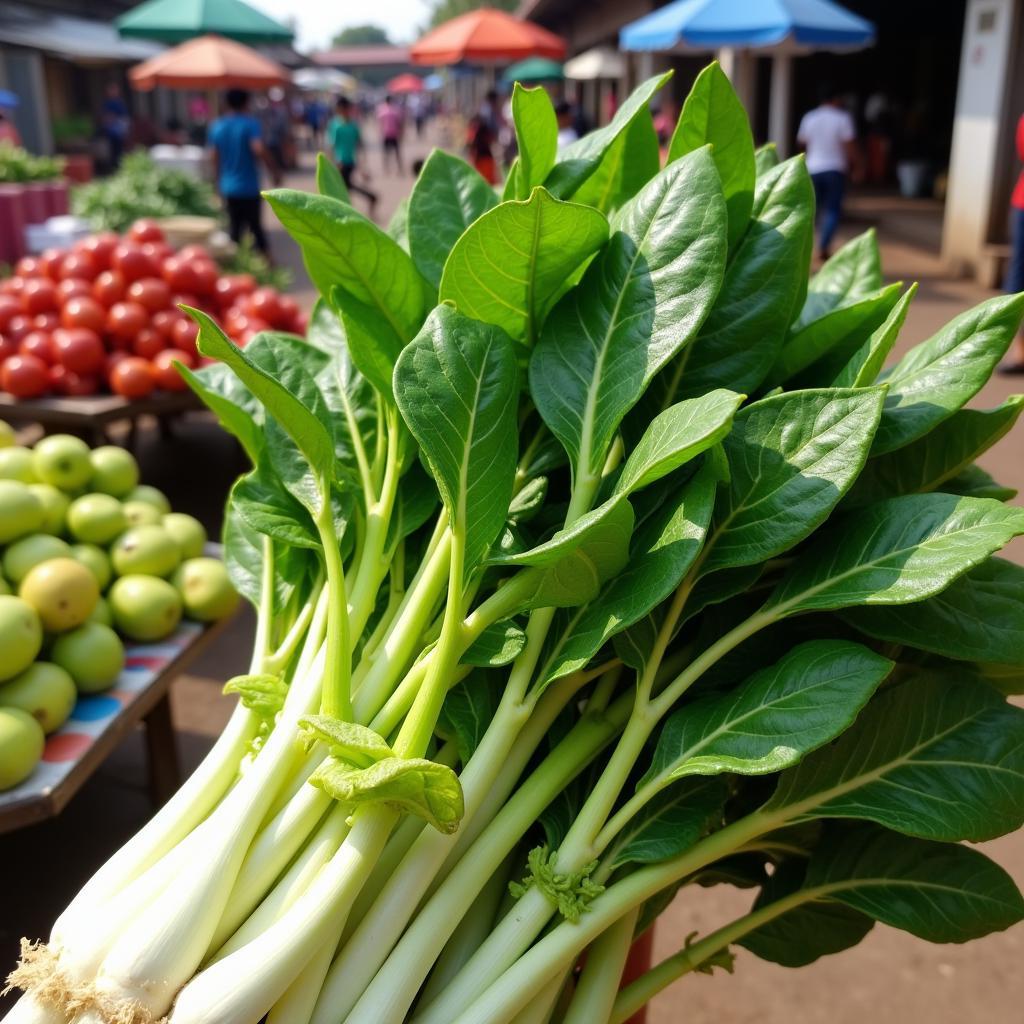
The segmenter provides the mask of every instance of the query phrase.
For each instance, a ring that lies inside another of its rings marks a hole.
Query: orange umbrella
[[[282,66],[242,44],[214,35],[207,35],[187,42],[164,52],[136,66],[129,71],[129,77],[133,86],[141,90],[149,90],[157,86],[200,89],[245,88],[263,88],[288,82],[291,76]]]
[[[567,47],[561,38],[533,23],[492,8],[479,8],[444,23],[424,36],[410,48],[410,57],[413,63],[429,65],[448,65],[465,61],[484,64],[516,61],[531,56],[541,56],[559,60],[564,58]]]
[[[424,88],[423,81],[420,77],[410,73],[403,73],[390,80],[387,84],[386,88],[389,93],[401,94],[422,92]]]

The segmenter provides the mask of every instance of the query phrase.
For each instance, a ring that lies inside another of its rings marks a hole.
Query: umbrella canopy
[[[292,79],[295,86],[303,91],[353,93],[358,89],[357,79],[351,75],[343,71],[327,68],[303,68],[294,72]]]
[[[148,0],[114,20],[119,32],[123,36],[157,40],[170,43],[184,42],[202,35],[213,33],[242,42],[253,44],[290,42],[294,35],[292,30],[239,0]]]
[[[424,88],[423,79],[418,76],[411,73],[404,73],[395,77],[388,81],[386,88],[389,93],[402,94],[423,92]]]
[[[874,25],[830,0],[744,0],[743,4],[729,0],[677,0],[625,26],[620,32],[620,43],[623,49],[634,51],[708,50],[723,47],[750,48],[785,47],[790,53],[824,49],[835,50],[863,48],[874,42]]]
[[[423,80],[424,88],[430,91],[435,91],[442,88],[444,85],[444,79],[440,74],[432,73]]]
[[[410,58],[413,63],[431,65],[448,65],[466,61],[479,64],[490,64],[514,61],[531,56],[540,56],[560,60],[565,56],[565,43],[561,38],[533,23],[493,8],[478,8],[444,23],[421,38],[410,50]]]
[[[621,53],[609,47],[596,47],[576,56],[565,63],[564,68],[565,77],[572,80],[583,81],[602,79],[619,79],[625,74],[625,59]]]
[[[129,78],[133,86],[141,90],[148,90],[157,86],[200,89],[251,88],[258,89],[289,82],[290,76],[284,68],[251,49],[236,42],[211,35],[190,41],[160,54],[136,66],[129,71]]]
[[[542,57],[531,57],[517,63],[508,68],[502,76],[504,82],[535,82],[560,81],[564,78],[563,67],[559,62]]]
[[[17,94],[8,90],[0,89],[0,107],[7,108],[17,108],[20,104],[20,100]]]

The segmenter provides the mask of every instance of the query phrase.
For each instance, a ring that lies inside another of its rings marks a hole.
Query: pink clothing
[[[396,105],[385,102],[378,106],[376,114],[383,139],[398,139],[401,133],[402,121],[402,113]]]

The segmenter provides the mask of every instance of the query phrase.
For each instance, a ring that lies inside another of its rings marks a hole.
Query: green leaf
[[[871,228],[843,245],[809,281],[807,298],[791,330],[796,335],[810,324],[836,309],[856,302],[879,290],[883,284],[880,257],[875,229]]]
[[[833,387],[865,387],[875,383],[895,343],[904,323],[909,306],[918,288],[917,283],[913,283],[893,307],[884,321],[849,359],[833,381]]]
[[[747,775],[769,774],[795,765],[808,753],[829,742],[848,727],[892,669],[893,663],[859,644],[835,640],[821,640],[800,644],[774,665],[755,674],[735,691],[685,705],[667,719],[660,735],[651,766],[641,782],[676,779],[692,775],[714,775],[726,772]]]
[[[660,146],[650,111],[641,110],[608,148],[595,171],[573,195],[573,200],[597,208],[608,215],[618,209],[644,187],[661,169]]]
[[[863,505],[885,497],[943,489],[944,482],[966,468],[979,456],[1009,432],[1024,409],[1024,396],[1012,396],[1005,404],[994,409],[982,411],[962,409],[940,423],[922,438],[894,451],[869,459],[843,504],[848,507]]]
[[[873,448],[875,455],[895,450],[922,436],[961,407],[981,389],[1008,348],[1024,314],[1024,295],[1006,295],[990,299],[956,317],[931,338],[912,349],[883,379],[889,387],[885,408]]]
[[[518,397],[517,366],[512,342],[503,330],[472,320],[448,306],[438,306],[413,342],[402,352],[395,369],[394,394],[403,417],[427,461],[453,525],[465,537],[465,565],[467,573],[478,564],[503,527],[511,498],[517,458],[516,404]]]
[[[529,522],[540,511],[544,503],[547,492],[548,481],[547,477],[542,476],[534,478],[524,485],[520,491],[515,495],[509,507],[508,514],[509,519],[517,523]]]
[[[990,558],[966,573],[939,594],[926,600],[896,607],[871,607],[853,608],[844,613],[843,618],[869,636],[911,646],[955,659],[986,661],[1024,665],[1024,568],[999,558]]]
[[[536,186],[543,184],[555,163],[557,148],[558,125],[553,106],[547,92],[543,87],[525,88],[516,81],[513,88],[511,106],[519,152],[516,188],[517,198],[525,199]]]
[[[321,541],[305,507],[285,487],[265,458],[254,471],[240,478],[232,488],[230,500],[238,515],[253,529],[285,544],[319,550]]]
[[[372,730],[363,726],[324,715],[310,715],[299,719],[299,727],[303,731],[306,748],[310,749],[318,742],[324,743],[333,757],[359,767],[363,767],[393,756],[393,750],[382,737]]]
[[[492,720],[500,702],[503,690],[501,676],[496,673],[476,673],[471,675],[451,688],[446,695],[438,725],[443,731],[454,734],[460,761],[464,765],[475,751]]]
[[[976,464],[967,467],[954,477],[944,482],[943,492],[970,497],[984,497],[1006,502],[1017,496],[1017,489],[1001,485],[988,473]]]
[[[722,388],[699,398],[678,402],[653,418],[640,441],[631,453],[615,486],[615,493],[629,494],[665,476],[720,441],[731,429],[733,416],[745,397]]]
[[[509,619],[489,625],[463,654],[460,660],[465,664],[482,667],[498,667],[509,663],[515,659],[526,645],[526,633],[515,623]]]
[[[1024,533],[1024,512],[990,499],[965,498],[937,493],[893,498],[850,513],[822,532],[789,569],[768,601],[767,609],[785,614],[866,605],[898,605],[922,600],[938,593],[1007,543],[1012,537]]]
[[[613,237],[587,270],[580,284],[562,298],[549,317],[530,362],[530,390],[544,421],[565,447],[579,471],[597,473],[622,419],[639,399],[654,375],[693,338],[719,290],[725,258],[725,210],[716,171],[706,148],[678,160],[653,179],[615,218]]]
[[[823,389],[781,393],[743,408],[734,417],[732,430],[722,442],[732,477],[721,493],[704,566],[706,572],[758,563],[783,552],[807,536],[824,521],[857,476],[865,462],[882,407],[884,389]]]
[[[853,727],[830,746],[812,754],[782,775],[777,791],[764,809],[769,813],[782,812],[789,821],[818,817],[866,819],[906,834],[944,841],[983,841],[1018,829],[1024,821],[1024,711],[1007,704],[994,690],[974,684],[960,685],[918,678],[883,691],[866,708]]]
[[[337,166],[326,154],[321,152],[317,154],[315,175],[317,192],[321,195],[346,203],[350,203],[350,198],[347,186]]]
[[[814,189],[802,158],[792,158],[758,178],[749,227],[737,247],[732,250],[721,289],[709,315],[696,338],[665,374],[674,378],[669,385],[670,397],[694,397],[719,386],[750,393],[761,384],[780,351],[790,318],[806,284],[810,245],[813,240]]]
[[[764,144],[756,149],[755,154],[755,161],[756,177],[759,178],[765,175],[780,163],[780,159],[776,145],[773,141]]]
[[[200,400],[214,413],[222,427],[239,441],[253,465],[258,462],[264,443],[260,426],[255,418],[259,411],[259,405],[233,372],[222,364],[212,364],[194,371],[180,363],[176,363],[179,372]]]
[[[410,199],[407,197],[399,201],[386,227],[386,233],[404,252],[409,252],[410,248],[408,233],[409,227],[409,213]]]
[[[608,221],[598,211],[576,204],[555,200],[545,189],[537,187],[526,202],[505,202],[483,214],[463,233],[453,247],[444,268],[440,288],[440,300],[453,302],[463,314],[502,328],[514,339],[531,347],[550,305],[572,272],[607,240]]]
[[[267,674],[248,674],[234,677],[224,684],[222,694],[238,694],[244,707],[254,712],[265,722],[272,723],[275,717],[282,707],[289,688],[287,683],[279,676]]]
[[[464,811],[462,791],[457,776],[450,768],[425,759],[388,757],[362,769],[354,769],[332,758],[328,758],[310,775],[309,783],[323,790],[345,807],[356,808],[364,804],[379,803],[420,818],[444,834],[452,834],[457,830]]]
[[[626,131],[633,119],[644,115],[654,94],[672,77],[669,72],[651,78],[640,84],[621,105],[610,122],[569,145],[559,153],[558,161],[544,183],[551,195],[561,198],[570,198],[598,168],[619,136]]]
[[[222,539],[224,563],[233,586],[238,593],[245,598],[258,610],[261,602],[264,554],[262,535],[242,519],[233,503],[229,501],[226,507]]]
[[[752,209],[756,168],[753,140],[747,113],[718,63],[714,61],[702,70],[696,79],[685,101],[669,145],[668,162],[711,143],[713,159],[720,176],[728,213],[728,240],[730,249],[734,248],[746,230]]]
[[[419,329],[432,302],[431,289],[408,256],[397,243],[354,209],[338,200],[280,188],[264,193],[273,210],[302,250],[304,263],[313,283],[342,315],[353,360],[384,396],[390,395],[391,371],[400,351]]]
[[[409,245],[412,258],[423,277],[437,289],[440,285],[444,264],[456,242],[466,229],[484,213],[496,205],[497,199],[492,188],[478,172],[463,160],[440,149],[434,149],[427,158],[413,188],[409,202]]]

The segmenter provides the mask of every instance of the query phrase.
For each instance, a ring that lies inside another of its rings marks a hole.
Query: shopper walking
[[[814,186],[819,226],[819,255],[822,260],[829,258],[833,238],[841,217],[843,200],[848,176],[857,156],[855,145],[856,132],[852,116],[842,107],[840,94],[830,86],[822,89],[822,101],[819,106],[805,114],[800,123],[797,139],[806,152],[806,165]]]
[[[383,145],[382,161],[383,167],[386,173],[389,160],[389,153],[393,156],[396,168],[399,175],[403,173],[400,148],[403,125],[403,111],[389,94],[377,108],[377,119]]]
[[[327,129],[327,144],[349,191],[363,196],[369,201],[369,214],[373,217],[378,200],[377,194],[357,183],[354,179],[359,154],[362,144],[360,129],[358,123],[353,116],[352,102],[344,97],[340,97],[336,103],[336,112],[329,122]]]
[[[1010,260],[1004,284],[1005,291],[1012,293],[1024,292],[1024,170],[1021,170],[1011,198],[1010,221],[1010,235],[1011,247]],[[1014,356],[998,369],[1005,374],[1024,375],[1024,335],[1018,333],[1014,347]],[[1016,133],[1016,152],[1019,160],[1024,160],[1024,114],[1017,122]]]

